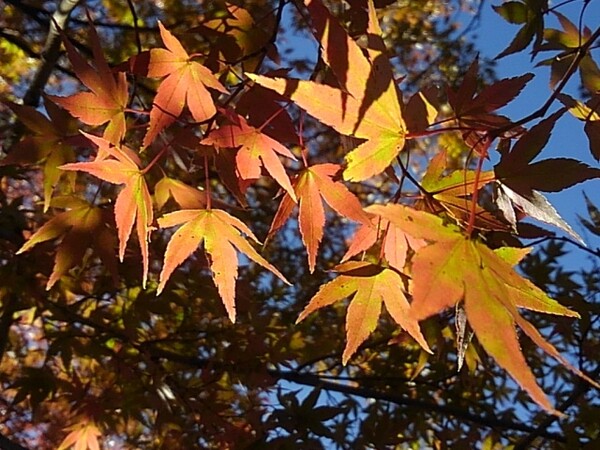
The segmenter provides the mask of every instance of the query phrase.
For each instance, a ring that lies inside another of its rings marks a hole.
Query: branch
[[[530,448],[534,440],[539,437],[545,437],[545,432],[559,417],[555,415],[547,415],[545,419],[531,432],[515,444],[514,450],[526,450]],[[579,379],[575,387],[569,397],[562,402],[556,409],[561,412],[565,412],[570,407],[583,395],[588,392],[590,386],[584,379]],[[593,372],[589,374],[590,378],[597,379],[600,374],[600,364]]]
[[[163,359],[198,369],[210,368],[216,370],[231,371],[235,373],[265,372],[276,380],[284,380],[307,386],[317,386],[330,391],[385,401],[402,406],[407,406],[427,412],[435,412],[461,419],[487,427],[514,430],[537,435],[559,442],[565,442],[565,438],[560,434],[511,421],[483,415],[470,413],[461,408],[413,399],[389,392],[384,392],[374,389],[347,385],[332,381],[311,373],[300,373],[296,371],[285,371],[278,369],[270,369],[266,367],[259,361],[254,365],[247,364],[242,367],[234,363],[222,363],[193,355],[186,355],[159,347],[154,342],[136,342],[125,333],[110,326],[98,323],[88,318],[82,317],[65,306],[50,302],[52,306],[67,314],[71,320],[84,324],[98,330],[112,335],[118,338],[154,359]]]
[[[523,118],[515,122],[512,122],[491,132],[490,136],[492,139],[501,135],[506,132],[531,121],[532,120],[543,117],[579,67],[579,65],[590,49],[596,40],[600,38],[600,26],[585,43],[578,48],[576,54],[567,71],[546,102],[537,110]]]
[[[587,253],[597,258],[600,258],[600,249],[591,249],[580,243],[568,237],[564,236],[546,236],[532,242],[528,243],[528,246],[534,247],[546,242],[551,241],[559,241],[571,244],[578,248],[578,249]]]
[[[435,412],[451,416],[491,428],[500,428],[532,433],[539,431],[539,435],[557,442],[566,442],[565,437],[558,433],[550,432],[545,429],[539,429],[520,423],[479,414],[473,414],[461,408],[433,403],[405,397],[394,393],[385,393],[374,389],[351,386],[325,380],[313,374],[304,374],[293,371],[283,371],[276,369],[268,370],[270,375],[276,378],[307,386],[319,387],[331,391],[389,402],[397,405],[410,407],[429,412]]]
[[[42,63],[37,72],[23,99],[23,104],[38,107],[41,94],[55,66],[58,59],[61,42],[59,30],[64,30],[67,26],[70,14],[79,2],[79,0],[60,0],[56,10],[53,14],[45,44],[42,50],[41,55]]]

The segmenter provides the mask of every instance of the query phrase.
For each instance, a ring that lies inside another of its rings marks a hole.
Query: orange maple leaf
[[[447,156],[445,151],[440,151],[431,161],[421,181],[421,188],[429,193],[423,198],[428,211],[434,213],[445,211],[459,223],[467,223],[471,214],[475,214],[474,226],[479,229],[494,230],[507,230],[506,224],[500,221],[492,214],[477,204],[473,204],[473,194],[495,180],[496,176],[493,171],[487,171],[479,172],[475,170],[457,170],[447,173]]]
[[[294,181],[294,190],[299,200],[299,226],[303,242],[307,249],[310,272],[314,271],[318,249],[323,236],[323,228],[325,224],[325,212],[323,206],[323,200],[339,214],[350,219],[360,223],[370,223],[370,218],[363,210],[357,197],[353,195],[343,183],[332,179],[340,171],[341,167],[335,164],[322,164],[309,167],[299,174]],[[296,200],[287,193],[282,200],[270,228],[269,235],[273,234],[283,226],[293,211]]]
[[[347,340],[342,359],[344,365],[368,337],[376,327],[381,311],[381,304],[385,304],[387,310],[397,324],[409,333],[419,344],[422,348],[431,353],[430,349],[420,330],[419,324],[410,313],[410,307],[404,291],[404,282],[399,274],[394,270],[373,265],[367,262],[352,261],[339,265],[335,270],[341,274],[330,282],[322,286],[299,316],[296,323],[302,321],[312,312],[346,298],[352,297],[346,316],[346,330]]]
[[[343,134],[366,140],[346,156],[347,167],[344,172],[344,179],[359,181],[367,179],[384,171],[404,147],[406,128],[401,111],[401,101],[393,76],[392,66],[383,53],[384,46],[372,1],[369,1],[369,36],[376,48],[370,47],[368,58],[319,0],[309,0],[306,5],[313,19],[317,37],[321,45],[323,58],[332,69],[342,88],[338,88],[305,80],[274,78],[251,74],[247,76],[257,83],[290,99],[313,116]]]
[[[457,303],[463,303],[467,320],[479,342],[486,352],[496,360],[532,398],[541,407],[554,414],[558,414],[538,384],[521,351],[516,330],[516,325],[538,346],[570,370],[595,386],[599,385],[573,366],[526,320],[520,314],[517,308],[571,317],[580,317],[577,313],[561,305],[533,284],[515,272],[512,267],[530,250],[505,247],[493,251],[480,241],[468,238],[463,233],[443,225],[441,218],[425,212],[398,205],[389,204],[384,206],[378,205],[373,210],[413,236],[433,241],[430,245],[418,249],[412,261],[412,301],[411,306],[413,317],[422,320],[449,308],[456,308]]]
[[[101,436],[101,432],[93,422],[83,421],[67,428],[68,430],[72,430],[61,443],[57,450],[65,450],[71,447],[75,450],[100,450],[100,446],[98,441],[98,437]]]
[[[115,158],[97,159],[95,161],[67,164],[60,167],[64,170],[83,171],[112,184],[124,184],[125,186],[120,192],[116,200],[114,209],[119,239],[119,257],[122,263],[126,247],[134,224],[136,222],[136,229],[142,256],[143,268],[143,285],[145,289],[147,278],[149,261],[148,247],[149,235],[152,229],[153,215],[152,200],[144,177],[144,173],[139,167],[141,163],[136,154],[124,147],[116,147],[106,140],[96,136],[86,134],[87,137],[99,147],[99,153],[107,154]]]
[[[174,234],[168,244],[164,258],[164,265],[161,272],[157,295],[161,293],[175,268],[182,263],[202,244],[209,257],[213,278],[231,321],[235,323],[235,284],[238,274],[237,257],[236,250],[242,252],[250,259],[270,271],[285,282],[289,284],[283,275],[259,254],[241,234],[243,233],[254,242],[259,242],[250,229],[238,219],[221,210],[213,209],[190,209],[172,212],[157,219],[161,229],[183,224]]]
[[[236,155],[237,172],[242,180],[254,180],[259,178],[261,174],[262,165],[266,170],[289,195],[296,202],[295,193],[284,167],[277,155],[281,155],[291,159],[296,160],[294,156],[287,148],[277,141],[262,133],[260,129],[250,126],[244,118],[240,116],[232,117],[237,123],[222,126],[208,135],[200,144],[212,145],[218,148],[239,148]]]
[[[31,132],[20,141],[14,145],[7,157],[0,161],[0,166],[16,164],[21,165],[35,164],[44,161],[43,171],[44,175],[43,185],[44,189],[44,213],[49,208],[53,192],[59,183],[61,176],[72,175],[69,180],[72,184],[75,174],[66,174],[57,167],[60,165],[76,159],[73,145],[84,139],[77,130],[76,121],[64,110],[57,106],[45,96],[44,105],[48,117],[30,106],[20,105],[10,102],[5,102],[15,113],[19,119]]]
[[[119,144],[126,132],[125,110],[128,100],[128,88],[125,72],[118,72],[115,77],[104,56],[99,39],[94,27],[89,26],[90,41],[94,58],[94,67],[90,66],[74,47],[68,39],[64,39],[64,44],[75,73],[84,85],[89,88],[91,92],[80,92],[68,97],[48,96],[53,101],[67,110],[87,125],[100,125],[109,122],[103,134],[104,138],[115,144]]]
[[[376,244],[379,239],[383,239],[382,246],[382,253],[389,265],[399,271],[403,271],[407,258],[409,249],[416,250],[427,244],[424,240],[415,238],[394,225],[384,218],[374,215],[371,219],[371,223],[362,223],[355,233],[352,239],[348,249],[341,261],[342,264],[359,253],[367,251]],[[373,204],[364,209],[368,214],[374,206]]]
[[[163,42],[167,49],[150,49],[150,59],[148,70],[148,77],[166,77],[159,86],[150,115],[149,128],[144,138],[143,146],[147,147],[163,129],[173,123],[181,113],[186,103],[194,119],[199,122],[206,120],[216,114],[216,108],[207,87],[227,94],[226,88],[218,80],[208,68],[193,60],[177,39],[159,22],[159,28]]]
[[[70,197],[57,197],[52,202],[52,207],[68,208],[68,210],[55,216],[35,232],[16,254],[18,254],[29,250],[37,244],[63,236],[56,252],[53,271],[48,280],[46,288],[48,290],[70,269],[83,259],[86,251],[89,247],[93,248],[116,280],[116,258],[113,251],[115,243],[114,234],[107,228],[105,215],[106,211],[77,198]]]

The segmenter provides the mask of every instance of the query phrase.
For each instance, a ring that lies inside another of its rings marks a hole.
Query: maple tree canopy
[[[597,448],[600,442],[599,412],[600,254],[589,237],[600,236],[600,214],[593,188],[580,201],[588,211],[577,226],[560,215],[547,196],[600,177],[600,29],[590,1],[550,4],[547,0],[473,1],[308,0],[161,2],[74,1],[26,2],[7,0],[0,22],[0,180],[0,305],[0,447],[13,449],[186,448],[537,448]],[[491,60],[477,54],[473,32],[489,14],[515,33],[495,60],[498,65],[527,52],[533,61],[516,75],[498,80]],[[511,107],[541,77],[549,77],[548,90],[517,115]],[[547,151],[564,125],[587,148]],[[591,261],[566,271],[560,259],[568,248]]]

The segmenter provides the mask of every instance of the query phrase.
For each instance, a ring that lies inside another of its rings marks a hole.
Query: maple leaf
[[[360,223],[370,223],[370,218],[363,210],[357,197],[352,194],[342,182],[332,180],[342,167],[335,164],[321,164],[309,167],[296,176],[294,183],[294,191],[299,200],[299,226],[302,239],[307,250],[310,273],[314,272],[318,249],[323,236],[323,228],[325,224],[325,212],[323,206],[323,200],[339,214],[350,219]],[[294,208],[296,199],[287,193],[282,200],[274,218],[269,233],[269,237],[283,226],[290,216]]]
[[[65,172],[61,171],[57,166],[76,159],[72,145],[78,144],[82,140],[82,136],[77,131],[75,120],[67,113],[58,107],[46,97],[44,97],[44,104],[48,117],[29,106],[15,104],[11,102],[5,102],[13,110],[19,119],[34,134],[26,136],[13,147],[7,157],[0,161],[0,166],[16,164],[28,165],[44,161],[43,171],[44,175],[43,187],[44,191],[44,213],[48,210],[52,198],[52,194]],[[75,177],[67,177],[72,185]]]
[[[523,25],[509,45],[495,59],[499,59],[505,56],[521,51],[527,47],[535,37],[532,59],[535,56],[542,41],[544,29],[544,16],[543,11],[545,7],[543,1],[535,1],[525,0],[524,2],[514,1],[509,1],[497,6],[491,6],[494,10],[510,23]]]
[[[85,86],[89,88],[91,92],[81,92],[67,97],[47,96],[53,101],[68,111],[84,123],[90,125],[100,125],[109,122],[103,133],[103,137],[114,144],[119,144],[126,132],[126,121],[124,111],[127,106],[128,98],[128,88],[125,72],[118,72],[115,76],[104,57],[99,38],[93,26],[89,26],[89,33],[90,41],[94,58],[94,67],[88,64],[66,37],[63,41],[70,61],[77,76]]]
[[[409,247],[414,251],[426,244],[424,240],[415,238],[411,235],[406,233],[384,218],[373,214],[370,223],[362,223],[350,240],[351,244],[340,262],[343,263],[359,253],[365,252],[375,245],[379,239],[383,239],[382,248],[382,253],[390,267],[402,272],[407,259]],[[371,205],[363,209],[367,213],[371,212],[375,205]]]
[[[322,286],[297,319],[296,323],[302,321],[310,314],[319,309],[352,296],[348,309],[346,319],[346,345],[342,357],[344,366],[359,347],[375,329],[381,312],[381,304],[385,304],[387,310],[396,323],[409,333],[419,344],[422,348],[431,353],[428,345],[420,330],[419,324],[410,313],[410,307],[404,292],[404,281],[398,273],[391,269],[379,267],[366,262],[358,262],[352,261],[337,266],[334,270],[340,273],[334,280]]]
[[[93,422],[83,421],[67,428],[70,432],[61,443],[57,450],[65,450],[72,446],[74,450],[100,450],[100,446],[97,438],[102,435],[97,426]]]
[[[568,158],[554,158],[535,162],[531,162],[541,151],[548,142],[555,123],[563,114],[566,110],[562,109],[537,124],[524,134],[515,144],[511,150],[503,153],[499,162],[494,168],[499,187],[498,194],[498,204],[504,215],[512,225],[516,226],[516,219],[513,209],[513,204],[531,217],[556,226],[567,232],[581,242],[581,238],[559,215],[544,196],[537,191],[557,192],[581,182],[594,178],[600,177],[600,169],[594,168],[574,159]]]
[[[538,47],[538,51],[555,51],[560,50],[561,52],[550,58],[540,62],[536,65],[551,65],[550,86],[553,90],[571,69],[583,47],[587,47],[588,42],[592,37],[592,31],[587,27],[580,27],[571,22],[568,18],[556,11],[553,12],[564,30],[560,30],[549,28],[545,29],[543,35],[545,42]],[[582,80],[582,84],[587,88],[591,87],[590,93],[596,92],[594,78],[600,74],[600,71],[589,54],[583,55],[582,59],[578,64]]]
[[[533,74],[529,73],[516,77],[503,79],[485,87],[477,94],[479,64],[476,58],[466,73],[460,86],[456,91],[448,89],[448,100],[458,118],[466,125],[482,129],[490,129],[489,125],[498,122],[500,116],[489,115],[494,111],[504,106],[518,96],[527,83],[533,78]]]
[[[182,263],[202,244],[210,259],[210,264],[214,281],[231,321],[235,323],[235,284],[238,274],[236,249],[244,254],[251,260],[272,272],[284,282],[289,284],[283,275],[259,254],[241,234],[243,233],[256,243],[260,242],[248,227],[238,219],[221,210],[213,209],[187,209],[173,212],[165,215],[157,220],[161,228],[167,228],[183,224],[173,235],[167,246],[164,258],[164,265],[161,272],[157,295],[161,293],[175,268]]]
[[[143,267],[143,285],[145,289],[147,278],[149,261],[148,247],[149,235],[152,229],[153,215],[152,200],[144,177],[144,173],[139,167],[141,163],[136,154],[126,148],[112,146],[107,140],[93,135],[84,134],[99,147],[99,153],[104,153],[113,157],[112,159],[96,159],[96,161],[66,164],[60,167],[64,170],[81,171],[86,172],[102,180],[115,184],[124,184],[125,186],[120,192],[117,197],[114,210],[119,240],[119,260],[123,261],[126,246],[135,222],[142,257]]]
[[[522,195],[502,183],[498,180],[496,192],[496,203],[499,209],[507,220],[515,229],[517,226],[517,216],[515,213],[515,207],[523,213],[533,218],[548,224],[553,225],[561,229],[583,244],[584,242],[581,237],[558,213],[545,196],[534,190]]]
[[[596,161],[600,161],[600,113],[596,111],[598,103],[600,105],[600,93],[595,94],[585,103],[580,102],[565,94],[560,94],[557,96],[562,103],[569,108],[570,113],[580,120],[585,122],[584,129],[589,142],[589,148],[590,152]]]
[[[474,226],[479,229],[494,230],[503,230],[507,228],[505,224],[497,219],[490,213],[477,204],[473,205],[472,195],[486,185],[494,181],[496,177],[493,171],[484,171],[479,173],[475,170],[457,170],[447,174],[447,158],[446,151],[441,151],[430,162],[421,182],[421,187],[428,193],[424,199],[428,212],[437,213],[445,211],[454,219],[460,223],[467,223],[473,210],[475,217]]]
[[[181,113],[186,103],[194,119],[199,122],[205,121],[216,113],[216,108],[207,87],[223,93],[228,93],[226,89],[218,80],[208,68],[193,60],[177,39],[159,22],[159,27],[162,39],[166,49],[150,49],[150,61],[148,67],[148,77],[165,77],[158,88],[150,115],[149,128],[144,138],[143,146],[147,147],[163,129],[173,123]]]
[[[466,144],[482,156],[487,156],[486,137],[490,131],[510,125],[510,119],[493,112],[504,106],[517,97],[528,82],[533,78],[533,74],[529,73],[519,76],[500,80],[484,88],[477,94],[479,64],[477,59],[475,59],[463,79],[461,84],[457,90],[447,89],[448,101],[452,108],[458,121],[459,126],[463,128],[462,137]],[[512,126],[509,135],[516,133],[520,128]]]
[[[179,180],[167,177],[163,177],[154,187],[154,196],[158,209],[162,209],[169,199],[169,198],[173,198],[178,205],[184,209],[197,209],[206,207],[207,201],[206,194],[202,191],[187,185]]]
[[[290,99],[313,116],[342,134],[366,140],[346,156],[347,167],[344,172],[344,179],[351,181],[365,180],[384,171],[404,147],[406,128],[401,111],[401,101],[394,81],[391,63],[382,53],[383,44],[379,44],[378,49],[371,49],[369,59],[319,0],[308,0],[307,4],[322,51],[323,58],[332,69],[342,88],[338,88],[306,80],[276,78],[247,74],[253,81]],[[381,35],[372,1],[369,1],[369,29],[371,41],[377,42]]]
[[[527,194],[534,190],[549,192],[557,192],[587,180],[600,177],[600,169],[593,168],[577,160],[569,158],[554,158],[531,163],[545,146],[550,138],[553,126],[566,110],[561,109],[536,125],[520,137],[513,147],[510,152],[505,152],[494,169],[498,179],[504,184],[522,194]]]
[[[239,148],[236,154],[237,172],[242,180],[254,180],[259,178],[261,174],[262,165],[266,170],[289,195],[296,202],[295,193],[284,167],[277,155],[281,155],[291,159],[296,160],[294,156],[285,146],[261,132],[261,130],[250,126],[243,117],[230,115],[235,122],[230,125],[225,125],[212,132],[200,143],[204,145],[212,145],[218,148]]]
[[[534,327],[519,314],[518,308],[571,317],[580,317],[577,313],[563,306],[514,271],[512,266],[528,253],[529,249],[501,248],[494,251],[479,241],[467,238],[463,234],[443,225],[441,218],[399,205],[388,204],[374,209],[380,214],[407,232],[434,242],[418,250],[412,261],[412,314],[417,320],[422,320],[462,302],[468,322],[485,351],[525,389],[536,403],[548,411],[558,414],[538,384],[521,351],[516,330],[516,325],[538,346],[570,370],[596,386],[597,384],[566,361],[551,344],[544,339]],[[429,228],[424,229],[419,226],[429,222]]]
[[[53,271],[48,280],[46,288],[48,290],[70,269],[82,260],[88,248],[93,248],[116,280],[116,258],[113,251],[116,242],[107,224],[105,210],[74,197],[67,196],[55,198],[52,203],[52,207],[67,208],[68,210],[57,215],[47,222],[31,236],[27,242],[18,250],[17,254],[28,251],[38,244],[63,236],[56,252]]]

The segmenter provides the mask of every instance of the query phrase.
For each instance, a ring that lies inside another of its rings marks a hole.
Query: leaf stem
[[[145,110],[141,110],[130,108],[126,108],[125,107],[124,112],[128,113],[132,113],[142,115],[149,115],[150,113],[150,112]]]
[[[291,102],[287,102],[285,106],[282,106],[276,111],[257,129],[262,132],[262,130],[278,116],[290,103]]]
[[[166,152],[171,142],[167,142],[161,149],[157,154],[151,161],[141,172],[143,175],[147,173],[160,159]]]
[[[208,157],[206,154],[204,157],[204,170],[205,178],[206,200],[206,209],[210,211],[212,207],[211,202],[211,190],[209,173],[208,164]]]
[[[406,139],[413,139],[423,137],[434,136],[434,135],[449,131],[479,131],[478,129],[466,127],[458,126],[453,126],[451,127],[439,128],[431,130],[426,130],[418,132],[411,133],[407,133],[405,136]]]
[[[421,185],[412,175],[404,165],[401,160],[399,156],[397,156],[396,159],[402,171],[404,177],[405,177],[414,184],[419,190],[422,193],[426,196],[430,196],[432,194],[431,193],[424,189]]]
[[[301,156],[304,166],[304,167],[308,167],[307,156],[307,150],[304,144],[303,133],[305,113],[302,109],[300,112],[299,128],[298,133],[299,131],[299,142],[301,150]]]
[[[482,140],[483,148],[478,160],[474,178],[473,193],[471,204],[471,208],[469,216],[469,220],[467,228],[467,235],[471,236],[474,229],[475,219],[476,213],[476,209],[478,201],[479,181],[484,159],[486,158],[491,141],[491,139],[486,135]]]

